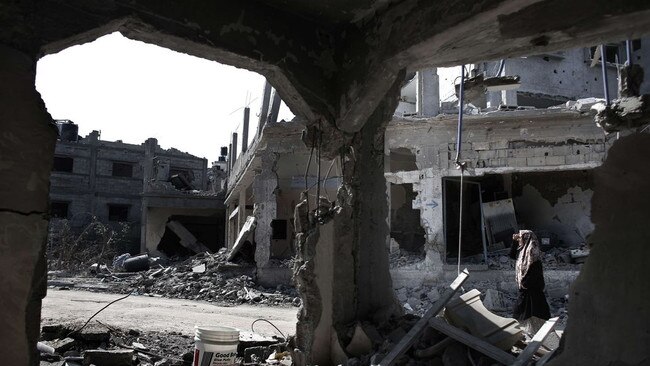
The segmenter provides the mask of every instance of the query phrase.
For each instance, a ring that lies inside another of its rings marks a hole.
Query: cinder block
[[[565,156],[571,154],[571,146],[569,145],[564,145],[562,146],[556,146],[552,147],[552,155],[557,156]]]
[[[490,150],[490,143],[488,142],[472,142],[472,149],[477,151]]]
[[[523,167],[527,166],[527,158],[523,157],[511,157],[507,159],[507,166],[512,167]]]
[[[565,156],[548,156],[544,159],[546,160],[546,165],[550,165],[554,166],[559,165],[563,165],[566,163]]]
[[[572,148],[572,154],[577,155],[584,154],[582,155],[592,152],[592,149],[590,145],[573,145]]]
[[[515,157],[524,157],[526,158],[535,156],[534,155],[534,149],[532,148],[523,148],[521,149],[516,149],[516,150],[514,154]]]
[[[541,156],[543,157],[530,157],[526,158],[528,167],[529,166],[541,166],[545,165],[545,157]]]
[[[531,149],[533,150],[533,156],[538,157],[542,157],[551,155],[551,149],[547,147],[539,147]]]
[[[499,141],[494,141],[490,143],[490,148],[494,150],[501,149],[507,149],[509,146],[509,142],[506,140],[497,140]]]
[[[500,149],[495,151],[497,151],[497,157],[500,158],[504,158],[508,157],[508,150],[506,149]]]
[[[579,164],[583,164],[585,161],[585,155],[569,155],[565,156],[565,163],[569,165]]]
[[[605,147],[604,144],[597,144],[593,145],[593,151],[597,153],[603,153],[605,151]]]
[[[484,151],[479,151],[478,154],[479,159],[485,160],[489,159],[493,159],[497,157],[497,152],[494,150],[488,150]]]
[[[591,162],[602,163],[604,159],[604,153],[592,153],[585,155],[585,158],[586,162]]]

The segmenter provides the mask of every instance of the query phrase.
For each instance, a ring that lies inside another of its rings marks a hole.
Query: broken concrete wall
[[[650,219],[650,172],[647,168],[647,158],[650,154],[650,134],[635,134],[622,138],[614,143],[603,166],[595,170],[595,191],[592,204],[592,218],[596,227],[589,241],[591,246],[590,255],[570,291],[569,318],[563,341],[563,352],[549,365],[642,365],[648,363],[648,351],[647,346],[650,342],[650,309],[647,305],[650,301],[650,268],[647,264],[647,259],[650,255],[650,231],[645,229]]]
[[[594,228],[591,219],[591,201],[593,194],[593,170],[576,170],[572,171],[541,173],[519,173],[511,175],[513,200],[519,226],[533,230],[538,234],[549,233],[553,244],[563,246],[576,246],[584,243]]]
[[[608,145],[601,130],[596,127],[590,117],[568,112],[528,111],[487,116],[467,117],[465,125],[461,159],[468,164],[467,177],[495,174],[589,169],[600,165]],[[411,183],[418,194],[412,207],[420,209],[422,225],[426,232],[427,255],[423,264],[430,268],[431,277],[435,278],[441,273],[445,248],[443,213],[442,177],[460,175],[454,164],[455,150],[456,120],[439,118],[426,121],[418,120],[411,121],[395,119],[388,128],[386,135],[386,153],[397,148],[415,149],[417,170],[384,173],[388,182],[396,184]],[[582,195],[579,200],[584,204],[587,197]],[[589,208],[585,203],[581,209],[583,213]],[[589,223],[583,222],[584,228]]]
[[[254,214],[257,220],[254,237],[256,246],[255,257],[255,261],[258,267],[265,267],[271,258],[273,235],[272,221],[277,218],[277,200],[276,193],[278,189],[278,177],[276,173],[277,167],[277,156],[271,152],[264,152],[261,157],[261,169],[255,176],[252,187],[255,207]]]
[[[144,249],[151,254],[156,255],[162,254],[158,250],[158,246],[165,233],[167,223],[172,215],[199,216],[211,216],[217,213],[215,209],[197,209],[177,207],[147,207],[147,219],[145,225],[146,240]],[[215,218],[215,226],[217,220]]]
[[[39,365],[36,343],[39,338],[41,300],[46,294],[46,266],[45,249],[48,221],[49,174],[52,168],[56,136],[56,129],[34,85],[36,68],[35,59],[24,53],[0,44],[0,118],[3,130],[0,146],[0,174],[3,178],[0,182],[0,267],[2,271],[0,278],[0,295],[1,301],[0,326],[4,329],[0,334],[0,342],[7,347],[2,362],[9,365]]]

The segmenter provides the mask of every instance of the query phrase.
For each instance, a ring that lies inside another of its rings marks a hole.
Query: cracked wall
[[[519,172],[552,172],[566,170],[584,170],[599,166],[611,141],[605,140],[602,131],[595,126],[591,117],[569,112],[550,112],[543,110],[484,116],[467,116],[462,149],[462,160],[468,162],[467,180],[489,174],[509,174]],[[395,118],[389,126],[386,135],[386,152],[404,147],[415,151],[417,170],[384,173],[388,182],[396,184],[412,183],[417,196],[412,205],[421,211],[421,224],[426,232],[426,259],[420,266],[428,268],[427,278],[434,280],[441,278],[444,264],[445,245],[442,178],[447,177],[456,177],[460,174],[454,165],[456,124],[454,117],[445,117],[418,122]],[[556,230],[560,225],[571,245],[585,239],[577,236],[579,231],[586,236],[590,233],[589,208],[590,187],[588,183],[578,191],[564,187],[560,196],[561,201],[544,212],[543,218],[529,219],[533,225],[550,230]],[[529,187],[519,197],[521,207],[529,207],[539,204]],[[527,219],[539,213],[523,210],[524,215]],[[542,190],[546,196],[548,190]]]

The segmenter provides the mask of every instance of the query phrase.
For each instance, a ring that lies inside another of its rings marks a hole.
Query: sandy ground
[[[259,318],[267,319],[277,326],[285,335],[294,334],[298,307],[277,307],[242,305],[230,307],[217,306],[207,302],[133,295],[111,305],[94,318],[105,324],[120,328],[131,328],[147,331],[174,331],[189,335],[193,335],[195,325],[221,325],[233,327],[250,332],[252,322]],[[110,302],[124,295],[68,290],[48,289],[47,297],[43,300],[42,313],[42,324],[46,325],[74,321],[84,322],[97,311]],[[277,334],[273,328],[264,322],[257,322],[254,327],[257,333],[269,335]]]

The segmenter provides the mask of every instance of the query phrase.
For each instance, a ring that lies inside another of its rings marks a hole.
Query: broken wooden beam
[[[403,354],[416,342],[418,335],[427,327],[429,320],[437,315],[445,306],[469,276],[468,270],[464,269],[445,291],[439,300],[432,305],[423,316],[409,331],[400,341],[379,363],[380,366],[392,366],[399,357]]]
[[[544,340],[553,329],[556,323],[559,318],[555,317],[550,319],[545,322],[543,326],[539,329],[530,342],[526,347],[520,354],[516,359],[512,366],[522,366],[527,364],[534,355],[541,345]]]
[[[458,328],[449,324],[442,319],[434,318],[429,321],[429,325],[440,332],[460,342],[505,365],[511,365],[516,359],[514,356],[489,343]]]

